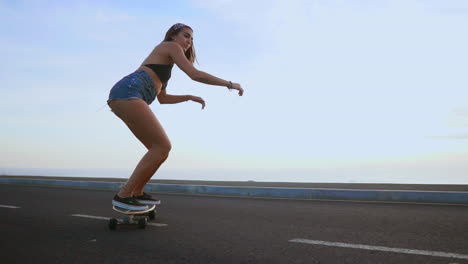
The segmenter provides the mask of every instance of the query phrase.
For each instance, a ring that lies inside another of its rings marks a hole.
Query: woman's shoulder
[[[159,44],[157,45],[160,47],[166,47],[168,48],[180,46],[176,43],[171,41],[164,41]]]
[[[155,47],[153,50],[153,54],[169,55],[176,47],[177,49],[176,43],[167,41],[164,41],[155,46]]]
[[[171,41],[163,41],[156,47],[160,47],[161,49],[165,49],[167,51],[176,51],[183,50],[181,46],[175,42]]]
[[[177,45],[176,43],[167,41],[163,41],[155,46],[155,47],[151,53],[145,60],[143,64],[173,64],[172,55],[170,54],[174,54],[174,44]]]

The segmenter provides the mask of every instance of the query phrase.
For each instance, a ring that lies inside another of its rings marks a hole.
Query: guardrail
[[[372,201],[399,202],[429,203],[452,204],[463,204],[468,205],[468,192],[446,191],[419,191],[397,190],[344,189],[309,188],[258,187],[232,186],[196,185],[169,184],[148,183],[144,191],[150,192],[176,194],[199,195],[246,197],[275,198],[302,199],[337,200]],[[76,188],[108,190],[118,190],[123,183],[119,182],[87,181],[64,180],[25,179],[11,178],[0,178],[0,184],[28,185],[53,187]]]

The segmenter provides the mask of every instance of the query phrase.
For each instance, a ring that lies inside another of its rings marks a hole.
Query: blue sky
[[[0,53],[4,62],[0,66],[1,89],[4,100],[0,106],[0,168],[80,169],[131,170],[145,152],[144,148],[109,110],[105,103],[109,90],[117,80],[136,69],[173,23],[182,22],[192,26],[198,59],[197,68],[225,79],[241,83],[246,91],[242,98],[224,88],[195,83],[175,67],[168,89],[168,93],[197,95],[205,99],[207,106],[203,111],[196,102],[162,106],[155,102],[151,107],[165,128],[173,144],[171,156],[162,169],[161,177],[169,177],[172,171],[187,173],[198,170],[212,170],[217,180],[247,179],[262,180],[404,182],[468,183],[468,80],[466,76],[468,65],[468,1],[236,1],[193,0],[183,1],[0,1]]]

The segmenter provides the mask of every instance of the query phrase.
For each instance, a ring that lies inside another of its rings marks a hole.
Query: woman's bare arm
[[[169,43],[169,54],[172,59],[177,66],[183,71],[193,80],[207,84],[213,85],[224,86],[226,87],[229,86],[229,81],[227,81],[202,71],[197,70],[188,60],[185,55],[181,46],[176,43]]]
[[[205,106],[205,102],[202,98],[190,95],[173,95],[167,94],[165,90],[161,90],[157,97],[160,104],[175,104],[188,101],[190,100],[196,102],[200,103],[202,106],[202,110]]]
[[[169,54],[172,59],[177,66],[189,76],[192,80],[211,85],[224,86],[229,88],[234,89],[239,91],[239,95],[243,95],[243,90],[240,85],[240,84],[227,81],[207,73],[196,69],[185,56],[182,48],[179,44],[175,43],[168,43]]]

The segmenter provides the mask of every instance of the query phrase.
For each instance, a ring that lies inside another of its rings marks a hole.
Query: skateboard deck
[[[119,219],[111,218],[109,221],[109,229],[114,230],[117,228],[117,225],[138,225],[139,228],[144,229],[146,226],[148,219],[154,219],[156,211],[155,209],[156,205],[151,205],[148,209],[140,211],[132,210],[125,209],[114,205],[112,209],[120,213],[124,214],[124,219]]]
[[[113,205],[113,210],[114,210],[121,213],[129,215],[133,215],[144,214],[154,210],[156,206],[154,205],[150,206],[148,209],[140,211],[135,210],[131,210],[123,208]]]

